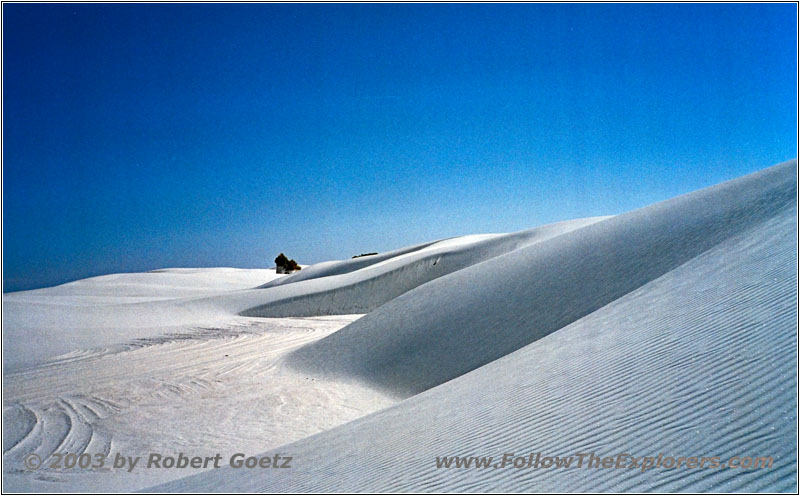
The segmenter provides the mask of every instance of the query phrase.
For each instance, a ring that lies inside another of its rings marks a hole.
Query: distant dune
[[[150,273],[103,276],[52,288],[4,295],[4,484],[13,491],[139,490],[165,492],[577,492],[628,491],[795,492],[797,488],[797,161],[790,161],[751,175],[617,216],[580,219],[509,234],[472,235],[424,243],[386,253],[313,265],[291,275],[231,269],[171,269]],[[291,455],[291,470],[114,471],[108,474],[25,471],[22,458],[32,451],[43,457],[64,450],[140,453],[159,450]],[[568,457],[587,452],[606,457],[624,453],[637,457],[771,457],[771,469],[704,469],[502,468],[494,466],[509,454]],[[493,457],[492,468],[438,468],[436,460],[456,456]]]
[[[558,223],[512,234],[498,235],[477,235],[452,238],[396,252],[392,257],[378,255],[328,264],[318,271],[315,265],[306,270],[305,278],[297,280],[304,271],[271,282],[265,287],[279,287],[294,293],[286,296],[281,293],[281,299],[243,311],[241,315],[263,317],[297,316],[366,313],[412,289],[437,278],[524,247],[535,244],[604,219],[600,217]]]

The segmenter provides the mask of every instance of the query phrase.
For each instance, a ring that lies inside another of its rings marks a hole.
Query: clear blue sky
[[[3,4],[3,291],[33,288],[104,273],[205,266],[268,267],[281,250],[301,263],[311,263],[461,234],[512,231],[577,217],[619,213],[745,174],[797,156],[796,8],[794,4],[494,5],[271,5]]]

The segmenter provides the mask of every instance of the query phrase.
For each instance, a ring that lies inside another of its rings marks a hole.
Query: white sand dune
[[[396,399],[377,390],[347,381],[329,381],[283,365],[283,357],[300,345],[322,338],[360,315],[298,319],[266,319],[236,315],[254,306],[305,292],[313,302],[316,295],[345,289],[351,296],[374,291],[370,307],[464,264],[477,263],[493,251],[528,244],[599,220],[589,219],[547,226],[513,235],[477,235],[443,240],[372,257],[370,265],[335,276],[318,276],[276,287],[249,289],[266,281],[292,277],[276,275],[273,270],[203,269],[167,269],[139,274],[112,274],[50,288],[4,295],[4,426],[8,434],[4,448],[4,481],[16,491],[84,491],[99,487],[127,491],[183,476],[188,472],[167,471],[156,475],[145,471],[78,474],[55,470],[26,471],[23,457],[33,452],[45,459],[53,453],[67,450],[91,453],[145,453],[183,448],[204,456],[250,448],[253,452],[299,439],[395,403]],[[430,275],[419,270],[432,256],[446,259]],[[343,307],[329,307],[318,314],[342,314]],[[348,261],[323,265],[349,265]]]
[[[104,276],[47,289],[8,294],[3,297],[4,485],[9,490],[36,491],[138,490],[221,491],[783,491],[796,489],[796,160],[751,175],[623,215],[575,220],[510,234],[472,235],[420,244],[382,254],[314,265],[286,277],[267,270],[183,269]],[[436,469],[435,457],[540,452],[560,457],[590,450],[609,457],[623,451],[638,456],[773,456],[776,465],[770,470],[591,470]],[[180,470],[95,473],[24,469],[22,458],[31,451],[44,457],[62,450],[142,455],[151,452],[290,454],[295,460],[291,471],[215,469],[195,474]]]
[[[270,284],[277,289],[268,296],[268,303],[244,310],[241,315],[268,317],[301,316],[366,313],[412,289],[437,278],[523,247],[532,245],[599,221],[606,217],[596,217],[553,224],[512,234],[496,235],[475,235],[452,238],[400,253],[390,258],[375,256],[375,263],[340,274],[302,280],[295,282],[286,277]],[[315,274],[315,265],[292,276],[298,276],[307,270],[311,274]],[[352,261],[336,263],[336,267],[351,266]],[[277,283],[286,280],[284,284]]]
[[[215,470],[153,488],[157,491],[306,492],[459,491],[565,492],[632,491],[795,492],[797,488],[796,376],[797,338],[796,207],[776,208],[774,215],[745,228],[705,252],[592,313],[500,359],[362,419],[274,450],[295,457],[292,471]],[[546,469],[436,469],[436,456],[492,456],[497,463],[506,452],[526,457],[538,452],[550,457],[592,452],[604,457],[626,452],[634,456],[713,457],[773,457],[772,469],[613,469],[594,468]]]
[[[290,276],[278,276],[271,270],[211,269],[169,269],[141,274],[116,274],[83,280],[51,288],[7,294],[3,300],[4,324],[4,371],[45,363],[50,358],[76,350],[111,346],[121,340],[152,338],[167,333],[181,333],[188,326],[222,325],[236,315],[252,317],[298,317],[365,313],[425,282],[516,248],[548,239],[603,219],[599,217],[558,223],[512,234],[471,235],[443,240],[393,252],[395,256],[388,258],[377,256],[377,262],[360,269],[336,275],[313,277],[332,264],[326,262],[318,271],[316,264]],[[310,278],[286,284],[252,289],[260,283],[297,277],[307,270]],[[51,339],[53,329],[58,329],[59,339]],[[31,341],[41,345],[31,349]],[[349,261],[333,263],[347,266]]]
[[[424,391],[501,357],[563,327],[664,274],[736,234],[777,214],[793,202],[796,194],[795,168],[789,164],[618,216],[533,244],[443,277],[403,294],[345,329],[295,352],[292,361],[303,369],[330,375],[355,377],[388,392],[405,397]]]

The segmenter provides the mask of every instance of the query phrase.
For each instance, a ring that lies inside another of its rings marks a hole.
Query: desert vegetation
[[[286,257],[284,253],[280,253],[275,259],[276,269],[276,273],[282,274],[286,274],[301,270],[301,268],[294,259],[290,259]]]

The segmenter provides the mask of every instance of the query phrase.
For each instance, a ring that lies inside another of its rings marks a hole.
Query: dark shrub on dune
[[[275,260],[276,268],[276,272],[280,274],[284,274],[293,272],[301,270],[301,268],[294,259],[289,259],[281,252]]]

